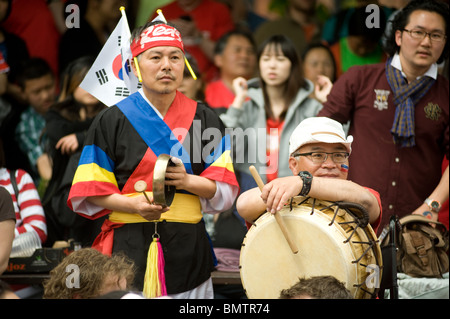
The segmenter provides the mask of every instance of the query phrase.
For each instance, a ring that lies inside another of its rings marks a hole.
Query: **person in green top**
[[[382,49],[380,41],[385,28],[385,20],[384,13],[381,9],[379,12],[378,25],[373,20],[370,12],[365,12],[365,8],[362,7],[355,10],[350,17],[348,28],[348,36],[342,38],[330,47],[337,64],[337,75],[338,77],[352,66],[359,65],[373,64],[386,61],[386,55]]]

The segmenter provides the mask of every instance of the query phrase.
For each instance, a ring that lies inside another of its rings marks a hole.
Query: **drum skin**
[[[355,217],[344,210],[336,207],[326,208],[334,203],[298,196],[293,198],[291,206],[287,205],[279,211],[293,240],[297,244],[299,251],[296,255],[291,250],[272,214],[266,213],[259,217],[248,231],[241,247],[240,262],[240,271],[242,283],[249,299],[275,299],[279,298],[281,290],[289,288],[298,282],[299,278],[308,278],[314,276],[331,275],[344,283],[355,299],[371,298],[375,296],[378,290],[382,270],[381,251],[376,236],[370,224],[363,228],[356,226]]]

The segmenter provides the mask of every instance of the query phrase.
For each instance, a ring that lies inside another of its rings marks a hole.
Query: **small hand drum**
[[[334,203],[299,196],[293,198],[291,204],[286,206],[279,212],[282,217],[293,240],[298,247],[298,254],[293,254],[279,228],[273,215],[269,213],[263,214],[248,231],[242,245],[240,259],[240,270],[242,283],[248,297],[252,299],[279,298],[281,290],[290,288],[301,278],[329,275],[333,276],[345,284],[347,289],[358,299],[375,297],[378,290],[381,277],[382,262],[381,251],[375,234],[372,228],[368,223],[368,214],[362,217],[355,213],[355,209],[342,208],[344,203]]]

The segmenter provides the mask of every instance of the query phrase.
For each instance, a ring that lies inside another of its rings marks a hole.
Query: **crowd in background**
[[[317,115],[326,101],[330,89],[352,66],[385,63],[390,56],[382,46],[390,29],[390,20],[410,1],[315,0],[94,0],[0,0],[0,183],[11,195],[16,220],[14,238],[31,231],[37,234],[43,246],[52,247],[55,242],[73,240],[89,248],[101,228],[103,220],[89,220],[73,213],[67,205],[67,199],[83,145],[85,135],[96,115],[107,107],[79,86],[121,16],[119,6],[125,6],[129,24],[131,30],[156,17],[156,9],[161,9],[166,19],[181,32],[189,61],[199,79],[194,80],[187,69],[180,91],[190,98],[202,101],[218,113],[226,127],[265,127],[278,133],[267,138],[267,160],[255,165],[267,165],[269,171],[263,178],[265,182],[290,174],[287,164],[279,163],[278,158],[288,158],[287,142],[292,131],[302,119]],[[245,223],[234,208],[220,214],[204,216],[218,259],[238,251],[247,230]],[[290,59],[284,79],[290,83],[289,90],[277,91],[278,83],[270,82],[269,63],[263,64],[267,43],[275,43],[282,48],[284,56]],[[256,185],[248,172],[248,160],[235,166],[242,192]],[[241,285],[215,288],[216,298],[246,298]],[[448,79],[448,51],[447,58],[438,64],[440,74]],[[448,205],[443,204],[438,218],[448,226]],[[449,159],[442,155],[440,166],[433,169],[444,173]],[[373,12],[375,28],[367,28],[367,16]],[[242,142],[242,151],[251,146]],[[243,111],[236,111],[245,103]]]

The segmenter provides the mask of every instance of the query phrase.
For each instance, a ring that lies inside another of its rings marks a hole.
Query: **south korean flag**
[[[130,46],[130,39],[131,35],[126,17],[124,13],[113,31],[87,74],[80,85],[84,89],[94,96],[103,103],[108,106],[114,105],[131,94],[137,91],[141,85],[132,71],[130,62],[132,58]]]

